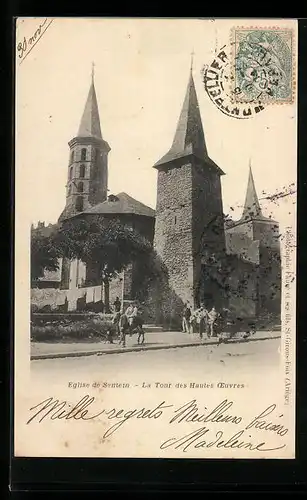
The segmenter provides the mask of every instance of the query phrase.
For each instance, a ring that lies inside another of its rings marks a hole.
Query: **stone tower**
[[[194,307],[207,298],[219,293],[214,291],[214,284],[205,282],[203,269],[214,259],[225,252],[225,241],[221,187],[220,177],[225,173],[212,161],[208,155],[195,86],[191,69],[188,85],[173,142],[169,151],[154,166],[158,171],[157,200],[154,246],[167,270],[170,289],[183,303],[187,301]]]
[[[258,240],[261,246],[273,248],[278,251],[280,247],[279,242],[279,224],[271,218],[265,217],[262,213],[256,190],[251,165],[250,163],[249,167],[249,171],[247,187],[244,205],[241,218],[236,224],[238,228],[237,230],[244,234],[254,241]]]
[[[233,247],[239,245],[238,252],[247,255],[253,256],[253,260],[257,267],[257,276],[255,284],[256,288],[256,313],[261,314],[267,312],[280,316],[281,302],[281,264],[280,253],[279,226],[278,222],[263,215],[258,198],[255,186],[251,165],[250,163],[247,187],[244,205],[241,218],[230,226],[227,230],[227,243]]]
[[[77,135],[69,143],[70,152],[66,190],[66,205],[59,219],[61,221],[87,209],[107,199],[108,173],[108,155],[110,148],[107,142],[103,140],[100,125],[100,121],[97,100],[94,81],[94,74],[92,71],[92,79],[87,99]]]

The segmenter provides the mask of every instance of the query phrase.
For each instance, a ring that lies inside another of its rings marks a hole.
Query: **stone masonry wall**
[[[194,286],[197,302],[201,302],[200,291],[202,296],[215,295],[220,299],[221,291],[216,292],[213,281],[204,280],[201,264],[203,257],[205,263],[213,254],[217,258],[222,258],[225,251],[225,239],[220,176],[207,166],[196,162],[193,168],[193,182],[192,197],[193,211],[192,230],[193,244],[194,266]]]
[[[254,220],[253,223],[254,236],[254,240],[259,240],[262,246],[265,246],[280,251],[279,228],[279,223],[272,221],[258,221]]]
[[[224,252],[225,246],[225,241],[222,198],[220,176],[205,165],[196,162],[193,171],[193,188],[192,192],[193,214],[193,244],[196,255],[202,252],[204,247],[208,247],[209,251],[216,253]]]
[[[92,146],[91,149],[91,161],[92,161],[90,174],[89,197],[89,204],[92,206],[103,201],[107,199],[108,172],[108,154],[100,148]]]
[[[92,138],[75,138],[69,144],[71,149],[70,153],[67,177],[66,196],[66,204],[62,216],[70,216],[78,212],[76,209],[76,202],[78,197],[82,197],[83,201],[83,211],[93,205],[103,201],[107,198],[108,166],[108,154],[105,148],[105,143],[102,141],[97,141]],[[84,168],[84,176],[80,176],[81,168]],[[79,192],[78,187],[82,182],[82,191]],[[82,150],[86,151],[85,157],[82,157]]]
[[[191,202],[192,194],[192,175],[191,164],[188,163],[177,168],[173,168],[165,171],[161,169],[158,174],[157,201],[155,230],[154,247],[168,271],[168,282],[170,289],[183,301],[189,301],[192,305],[194,301],[193,292],[193,266],[192,243],[192,206]]]
[[[225,240],[220,177],[207,166],[196,162],[192,159],[190,163],[182,164],[167,170],[160,170],[158,174],[158,187],[154,247],[168,271],[168,284],[163,285],[163,296],[168,287],[169,304],[176,302],[176,298],[181,299],[181,303],[188,301],[195,308],[199,302],[199,293],[203,277],[202,270],[202,257],[207,246],[207,258],[213,253],[217,254],[225,252]]]

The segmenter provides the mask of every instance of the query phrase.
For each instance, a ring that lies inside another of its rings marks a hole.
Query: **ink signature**
[[[46,419],[53,420],[88,420],[99,419],[102,415],[105,419],[115,421],[103,434],[102,441],[117,432],[124,424],[133,419],[154,419],[167,418],[166,425],[173,427],[185,423],[195,424],[200,423],[204,425],[182,436],[171,437],[160,443],[160,450],[171,448],[185,452],[191,447],[196,449],[205,448],[246,449],[250,451],[268,452],[283,449],[286,445],[282,442],[274,447],[269,446],[262,436],[274,435],[280,439],[288,433],[288,429],[282,425],[281,420],[284,414],[276,414],[277,405],[273,404],[264,409],[245,424],[243,416],[231,411],[234,403],[225,399],[210,411],[205,405],[200,405],[195,399],[175,408],[173,404],[167,404],[166,400],[150,408],[135,408],[131,409],[117,408],[98,408],[96,398],[85,395],[75,404],[49,397],[30,408],[32,415],[28,420],[27,424],[34,422],[40,424]],[[209,426],[213,423],[220,424],[223,428],[212,430]],[[229,436],[226,432],[230,426],[238,429]],[[260,440],[258,430],[263,431]],[[251,435],[255,431],[255,438]],[[171,417],[166,414],[171,412]]]
[[[214,447],[219,449],[224,448],[239,449],[243,448],[252,451],[258,451],[265,452],[277,450],[284,448],[286,444],[271,448],[266,447],[266,442],[264,441],[254,443],[251,439],[244,440],[240,438],[244,436],[245,430],[241,430],[232,435],[230,438],[224,437],[224,431],[220,430],[215,433],[214,437],[199,440],[209,433],[211,430],[204,426],[180,438],[171,438],[167,440],[160,445],[160,449],[164,450],[171,447],[177,450],[180,449],[185,452],[191,447],[196,449],[203,448],[210,448]]]
[[[52,19],[45,18],[43,22],[42,21],[30,37],[24,36],[23,40],[17,44],[18,57],[21,64],[34,47],[42,37],[53,21]]]

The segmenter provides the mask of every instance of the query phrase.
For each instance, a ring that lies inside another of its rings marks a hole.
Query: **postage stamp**
[[[254,28],[238,27],[232,29],[232,68],[233,74],[232,83],[234,87],[233,97],[235,102],[249,102],[257,100],[268,103],[275,103],[280,104],[293,102],[293,97],[295,85],[294,70],[294,48],[293,31],[289,29],[267,28]]]
[[[232,69],[231,46],[225,45],[218,50],[210,65],[206,64],[202,69],[202,79],[205,91],[212,102],[222,113],[232,118],[239,119],[248,119],[253,117],[265,109],[264,103],[259,99],[255,99],[247,101],[238,101],[233,98],[240,92],[240,88],[233,85],[234,77],[232,74]]]

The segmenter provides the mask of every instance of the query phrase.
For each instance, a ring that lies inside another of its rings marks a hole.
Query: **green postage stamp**
[[[289,29],[267,28],[254,28],[238,27],[232,29],[233,80],[234,90],[233,94],[235,102],[252,102],[259,99],[262,102],[279,104],[292,102],[295,82],[294,73],[294,48],[293,31]]]

